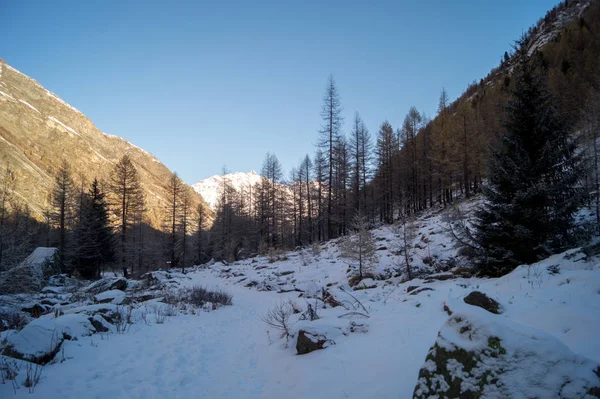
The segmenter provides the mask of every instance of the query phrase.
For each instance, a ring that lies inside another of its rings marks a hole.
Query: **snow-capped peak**
[[[261,181],[261,177],[256,171],[252,171],[248,172],[238,172],[222,175],[215,175],[200,181],[192,185],[193,189],[202,196],[211,209],[215,209],[219,197],[220,189],[224,180],[227,180],[230,185],[236,190],[239,191],[242,189],[253,186]]]

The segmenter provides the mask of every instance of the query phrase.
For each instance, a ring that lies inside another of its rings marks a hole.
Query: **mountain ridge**
[[[0,58],[0,165],[9,167],[15,176],[14,194],[27,204],[36,218],[40,219],[48,205],[48,195],[54,180],[54,175],[62,159],[66,159],[72,166],[77,184],[83,179],[88,182],[95,177],[106,181],[114,164],[125,154],[129,155],[137,169],[147,198],[148,219],[153,227],[159,227],[163,208],[166,203],[167,182],[172,173],[157,157],[123,138],[100,131],[82,112],[42,86],[39,82],[16,69]],[[194,203],[201,203],[201,197],[194,195]]]
[[[261,181],[262,176],[253,170],[249,172],[236,172],[219,175],[214,175],[199,181],[190,186],[201,196],[211,209],[215,210],[217,205],[221,185],[226,179],[237,192],[246,187],[252,187]]]

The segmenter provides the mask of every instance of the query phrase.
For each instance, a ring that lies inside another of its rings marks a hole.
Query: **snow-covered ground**
[[[514,330],[529,336],[549,353],[559,340],[562,352],[574,352],[573,358],[587,357],[591,363],[600,361],[600,341],[596,338],[600,327],[600,260],[575,249],[528,267],[523,265],[507,276],[496,279],[467,278],[449,273],[438,273],[402,283],[401,257],[396,250],[397,232],[385,226],[374,231],[378,246],[378,271],[385,279],[365,281],[361,290],[348,287],[349,262],[341,256],[336,241],[323,245],[320,252],[308,249],[275,256],[250,259],[227,265],[217,263],[190,271],[186,276],[174,272],[171,278],[183,287],[201,286],[223,289],[233,296],[233,304],[209,312],[201,311],[167,317],[164,324],[157,324],[151,310],[146,323],[136,318],[143,310],[157,306],[156,300],[141,303],[133,315],[136,321],[125,334],[103,333],[63,342],[64,352],[57,355],[58,361],[46,366],[32,396],[23,388],[17,390],[16,397],[71,398],[205,398],[411,398],[427,353],[450,318],[446,310],[461,314],[469,314],[470,309],[485,312],[462,302],[471,291],[481,291],[500,303],[504,313],[474,318],[479,324],[492,319],[483,329]],[[325,332],[334,342],[325,349],[302,355],[296,355],[296,339],[280,338],[280,332],[266,325],[262,319],[266,312],[282,302],[290,300],[301,311],[318,302],[313,297],[323,295],[323,288],[345,306],[318,308],[319,319],[314,321],[300,320],[301,313],[291,315],[291,331],[296,334],[300,328]],[[417,267],[423,269],[422,257],[429,256],[444,260],[457,255],[444,226],[445,215],[433,212],[416,222],[415,242],[423,243],[413,256]],[[12,385],[0,383],[0,397],[14,397]],[[355,314],[347,315],[347,308],[357,310]]]

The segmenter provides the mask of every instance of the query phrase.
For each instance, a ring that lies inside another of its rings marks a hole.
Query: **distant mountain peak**
[[[261,176],[255,171],[253,170],[249,172],[234,172],[223,175],[214,175],[208,178],[201,180],[194,184],[192,184],[192,188],[199,194],[200,194],[207,204],[214,210],[217,204],[222,183],[226,179],[232,187],[238,191],[244,188],[253,186],[261,181]]]

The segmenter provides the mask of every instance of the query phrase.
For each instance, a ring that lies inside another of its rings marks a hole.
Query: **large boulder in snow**
[[[556,338],[545,333],[498,318],[478,309],[467,312],[455,313],[442,328],[435,343],[428,353],[425,363],[419,373],[419,378],[414,391],[413,398],[443,397],[448,398],[531,398],[590,398],[599,397],[600,387],[600,370],[597,363],[573,352]]]
[[[0,291],[4,294],[31,293],[40,291],[44,286],[48,278],[53,274],[57,273],[55,258],[58,249],[54,248],[38,247],[24,260],[20,264],[4,273],[0,277]]]
[[[62,343],[65,339],[77,339],[77,337],[86,336],[90,335],[96,332],[96,328],[92,324],[87,316],[82,314],[68,314],[56,318],[48,317],[40,318],[33,321],[27,325],[18,333],[11,335],[7,338],[6,346],[2,354],[11,357],[24,360],[43,365],[51,361],[59,350]]]
[[[44,318],[45,319],[37,319],[30,323],[22,330],[19,333],[11,335],[7,338],[6,346],[2,354],[11,357],[24,360],[43,365],[51,361],[58,352],[64,339],[61,333],[58,332],[53,320]]]

